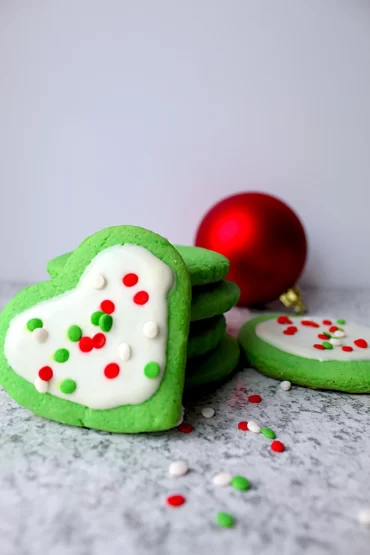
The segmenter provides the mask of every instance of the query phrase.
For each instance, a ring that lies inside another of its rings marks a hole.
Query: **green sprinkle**
[[[67,335],[70,340],[74,342],[76,342],[80,340],[82,336],[82,331],[80,327],[76,325],[71,325],[73,326],[70,326],[67,332]]]
[[[232,479],[231,484],[235,489],[242,490],[248,490],[250,485],[248,480],[242,476],[234,476]]]
[[[77,385],[75,381],[71,379],[64,379],[60,384],[60,390],[65,394],[69,394],[73,393],[76,389]]]
[[[343,319],[339,319],[335,322],[340,325],[345,325],[346,323],[347,322]]]
[[[325,348],[326,349],[333,349],[333,345],[330,343],[326,341],[323,341],[322,344]]]
[[[265,436],[271,439],[275,439],[276,437],[275,433],[271,429],[264,427],[266,428],[261,428],[261,433]]]
[[[155,378],[159,375],[160,371],[160,369],[159,365],[155,362],[148,362],[144,368],[144,373],[147,378]]]
[[[216,515],[216,521],[218,525],[222,528],[226,528],[233,527],[235,523],[235,520],[233,516],[225,512],[218,512]]]
[[[102,314],[99,319],[99,325],[102,331],[107,332],[109,332],[111,329],[113,325],[113,320],[112,316],[108,314],[102,313]]]
[[[31,332],[38,328],[42,328],[43,327],[43,323],[41,319],[37,318],[31,318],[27,323],[27,329]]]
[[[329,338],[331,338],[331,334],[330,333],[326,331],[322,331],[322,334],[328,337]]]
[[[66,362],[69,358],[69,351],[66,349],[63,348],[56,350],[54,354],[54,360],[57,362],[62,363]]]
[[[97,326],[99,325],[100,317],[105,314],[101,311],[95,311],[91,316],[91,321],[93,325]]]

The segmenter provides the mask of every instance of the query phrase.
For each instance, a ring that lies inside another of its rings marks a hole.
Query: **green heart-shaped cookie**
[[[69,258],[61,273],[53,280],[28,287],[11,300],[0,316],[0,381],[9,394],[22,405],[37,414],[63,423],[116,432],[138,432],[163,430],[175,426],[180,419],[190,313],[191,295],[190,279],[182,258],[167,240],[145,229],[131,226],[119,226],[102,230],[85,240]]]

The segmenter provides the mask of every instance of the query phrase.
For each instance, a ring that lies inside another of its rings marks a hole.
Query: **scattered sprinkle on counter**
[[[271,448],[274,452],[278,452],[280,453],[285,451],[285,447],[283,443],[278,440],[276,440],[271,443]]]
[[[193,427],[191,424],[183,422],[178,426],[178,430],[183,433],[190,433],[193,431]]]
[[[229,528],[234,526],[235,522],[235,520],[233,516],[228,513],[224,512],[218,512],[216,515],[216,521],[220,528]]]
[[[244,477],[242,476],[237,475],[232,478],[231,483],[232,487],[239,490],[244,491],[249,489],[250,485],[249,481]]]
[[[261,396],[257,394],[253,395],[251,395],[248,397],[248,401],[252,403],[260,403],[262,400]]]
[[[248,429],[252,432],[258,434],[261,432],[261,428],[260,427],[255,421],[249,421],[248,424]]]
[[[189,468],[188,467],[187,463],[184,461],[175,461],[170,464],[169,469],[169,474],[174,477],[179,477],[183,476],[188,473]]]
[[[276,438],[276,434],[270,428],[264,427],[265,428],[261,428],[261,433],[266,437],[270,439],[274,439]]]
[[[215,475],[212,481],[214,485],[224,487],[231,484],[232,479],[232,475],[228,473],[225,472]]]
[[[185,497],[183,495],[179,494],[175,494],[167,497],[166,502],[169,506],[174,507],[179,507],[183,505],[186,501]]]
[[[211,407],[204,407],[201,412],[203,416],[203,417],[208,418],[212,418],[215,414],[215,410]]]

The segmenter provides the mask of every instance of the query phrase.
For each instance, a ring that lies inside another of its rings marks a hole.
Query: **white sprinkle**
[[[215,414],[215,410],[211,407],[204,407],[201,412],[204,417],[207,418],[212,418]]]
[[[285,391],[289,391],[291,389],[291,385],[292,385],[290,381],[282,381],[280,384],[281,389],[283,389]]]
[[[124,361],[128,361],[131,357],[131,350],[130,346],[127,343],[123,342],[119,345],[119,354],[120,358]]]
[[[215,475],[212,481],[214,485],[219,486],[226,486],[230,484],[232,480],[232,475],[228,473],[220,473],[216,475]]]
[[[45,393],[48,391],[49,387],[49,385],[47,381],[42,380],[38,377],[35,381],[34,383],[35,387],[39,393]]]
[[[366,508],[368,509],[363,509],[358,512],[358,516],[357,517],[359,523],[370,526],[370,508]]]
[[[169,474],[174,477],[179,477],[184,475],[187,474],[187,473],[189,469],[187,463],[183,461],[175,461],[177,462],[172,462],[169,467]]]
[[[337,330],[332,334],[337,338],[341,338],[345,337],[345,332],[341,330]]]
[[[150,339],[152,339],[156,338],[159,332],[159,328],[158,324],[152,321],[149,321],[144,324],[143,328],[143,332],[144,336]]]
[[[259,434],[261,430],[260,426],[254,421],[248,421],[248,430],[249,430],[254,433]]]
[[[334,346],[339,346],[343,344],[342,340],[338,338],[333,337],[331,338],[330,338],[329,342]]]
[[[43,343],[47,340],[48,336],[48,332],[46,329],[42,328],[36,328],[32,333],[32,338],[38,343]]]
[[[101,290],[102,289],[106,286],[107,281],[104,275],[100,274],[96,274],[98,275],[93,276],[90,283],[92,288],[95,289]]]

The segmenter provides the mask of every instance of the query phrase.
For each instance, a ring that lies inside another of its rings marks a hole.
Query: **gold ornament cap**
[[[279,298],[283,305],[288,308],[293,308],[297,314],[303,314],[307,311],[304,303],[302,299],[302,294],[301,290],[297,287],[293,287],[280,296]]]

